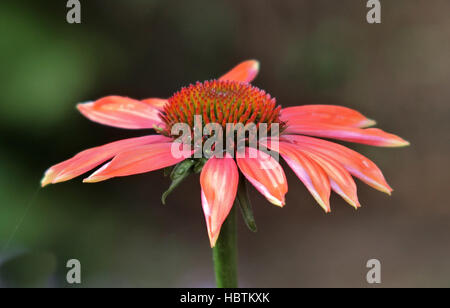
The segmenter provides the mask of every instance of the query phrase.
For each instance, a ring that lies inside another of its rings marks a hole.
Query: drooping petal
[[[330,181],[331,188],[353,207],[356,208],[360,207],[357,194],[357,188],[355,183],[349,172],[331,157],[329,157],[323,154],[312,151],[304,150],[304,154],[305,153],[321,166],[323,170],[327,173]],[[300,149],[303,147],[299,146],[297,147]]]
[[[222,158],[217,158],[213,157],[208,160],[204,166],[200,176],[202,203],[203,210],[207,226],[208,234],[210,241],[211,247],[214,247],[219,235],[221,227],[232,207],[236,196],[239,177],[237,166],[229,154]]]
[[[377,128],[362,129],[358,128],[315,122],[305,122],[301,124],[288,125],[285,131],[286,134],[299,134],[315,136],[326,138],[331,138],[346,141],[371,145],[385,147],[400,147],[409,145],[409,143],[400,137],[383,131]]]
[[[159,115],[159,107],[162,102],[156,102],[150,103],[149,101],[145,102],[125,97],[115,96],[108,96],[93,102],[82,103],[77,105],[78,110],[85,116],[92,121],[102,124],[115,127],[129,129],[148,129],[163,125]]]
[[[325,211],[326,212],[330,212],[330,207],[329,200],[331,188],[329,179],[325,171],[312,159],[301,151],[293,144],[281,141],[278,144],[278,149],[272,149],[274,150],[278,150],[283,158],[307,188],[314,198]],[[270,142],[264,143],[268,148],[272,148]]]
[[[360,128],[372,126],[376,124],[375,121],[367,118],[358,111],[346,107],[331,105],[304,105],[300,106],[282,108],[280,119],[290,125],[294,125],[301,124],[305,122],[318,122],[344,126],[356,127]]]
[[[192,151],[181,149],[181,155],[174,155],[172,147],[180,145],[172,142],[170,143],[160,143],[141,146],[127,151],[121,152],[112,159],[112,161],[106,164],[83,181],[89,183],[103,181],[111,178],[139,174],[148,172],[160,169],[174,165],[182,161],[191,155]]]
[[[259,62],[255,60],[249,60],[243,62],[239,64],[231,70],[221,77],[220,76],[219,80],[228,80],[233,81],[250,82],[254,80],[254,79],[257,75],[259,71]]]
[[[42,187],[52,183],[53,184],[69,180],[78,176],[96,167],[102,163],[110,159],[122,151],[126,151],[143,145],[157,143],[171,142],[171,139],[160,135],[150,135],[152,136],[147,136],[122,140],[86,150],[79,153],[73,157],[65,161],[51,167],[46,171],[41,183]]]
[[[285,202],[285,194],[287,193],[288,187],[284,171],[277,161],[271,156],[254,148],[246,148],[244,157],[240,158],[238,155],[236,158],[239,168],[246,178],[254,185],[256,189],[268,199],[268,201],[278,206],[284,206]]]
[[[381,171],[375,163],[374,163],[366,157],[357,152],[346,147],[329,141],[311,137],[294,135],[282,135],[279,139],[286,141],[295,143],[306,149],[324,154],[332,158],[341,164],[348,171],[354,176],[360,179],[372,187],[385,193],[390,194],[392,189],[386,181]]]

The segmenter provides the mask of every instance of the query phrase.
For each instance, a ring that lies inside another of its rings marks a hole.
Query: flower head
[[[276,106],[276,100],[264,91],[257,88],[248,83],[231,80],[211,80],[202,83],[198,82],[194,85],[183,88],[172,96],[164,107],[161,117],[165,124],[164,131],[166,135],[170,135],[173,124],[185,123],[194,128],[194,115],[201,115],[204,124],[213,123],[218,123],[225,129],[227,123],[239,123],[246,124],[253,123],[258,124],[263,123],[267,123],[269,127],[273,123],[279,123],[281,106]]]
[[[118,177],[142,173],[177,165],[172,174],[173,186],[177,185],[191,172],[200,171],[201,199],[211,246],[215,245],[222,225],[233,205],[238,188],[239,174],[243,175],[268,201],[280,207],[284,206],[288,186],[283,169],[275,158],[261,148],[267,148],[280,154],[289,166],[303,183],[318,203],[326,212],[330,211],[329,197],[332,190],[355,208],[360,207],[353,177],[357,177],[372,187],[389,194],[392,190],[375,164],[364,156],[346,147],[317,137],[328,138],[377,146],[392,147],[405,146],[410,144],[398,136],[373,128],[365,128],[376,123],[356,111],[345,107],[329,105],[310,105],[282,108],[276,104],[276,100],[267,93],[250,84],[259,71],[259,62],[251,60],[240,64],[219,79],[201,82],[183,88],[168,99],[153,98],[140,100],[117,96],[107,96],[96,101],[77,105],[79,111],[92,121],[111,126],[128,129],[154,129],[159,134],[122,140],[86,150],[63,162],[53,166],[47,170],[41,182],[42,186],[69,180],[104,164],[83,182],[96,182]],[[196,128],[195,116],[201,116],[202,125],[214,123],[226,130],[228,124],[254,125],[272,133],[270,137],[258,139],[258,148],[249,143],[247,138],[242,151],[244,155],[235,155],[236,147],[217,152],[212,155],[196,157],[193,150],[184,148],[183,144],[176,142],[179,134],[173,132],[176,124],[183,124],[190,128]],[[179,155],[172,154],[174,147],[179,149]]]

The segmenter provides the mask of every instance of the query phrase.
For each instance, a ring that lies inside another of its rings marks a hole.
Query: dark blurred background
[[[402,136],[413,144],[409,148],[391,149],[354,145],[350,146],[377,162],[395,191],[391,198],[358,182],[359,199],[363,207],[357,212],[336,196],[332,196],[332,214],[325,214],[292,172],[288,170],[289,189],[286,208],[280,209],[270,204],[252,188],[251,196],[259,231],[254,235],[239,221],[239,266],[241,287],[366,287],[366,261],[378,258],[382,266],[382,287],[419,287],[450,286],[449,205],[447,195],[449,184],[450,48],[450,2],[418,0],[382,1],[382,24],[371,25],[366,22],[366,1],[248,1],[163,1],[139,0],[117,1],[81,1],[82,24],[66,23],[66,0],[56,1],[1,1],[0,6],[0,286],[66,286],[66,261],[73,258],[82,261],[82,287],[214,287],[211,254],[201,207],[199,177],[192,177],[170,196],[166,206],[161,205],[160,196],[170,183],[160,171],[93,184],[82,184],[80,179],[40,189],[38,184],[46,168],[84,149],[128,137],[146,135],[147,131],[127,131],[98,125],[82,117],[75,109],[75,104],[113,94],[137,98],[168,97],[183,85],[219,76],[242,60],[255,58],[261,61],[261,71],[254,84],[268,91],[284,106],[317,103],[345,105],[354,108],[378,122],[379,127]]]

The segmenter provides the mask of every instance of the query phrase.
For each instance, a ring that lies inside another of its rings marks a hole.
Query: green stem
[[[220,234],[215,246],[213,249],[213,257],[216,280],[216,284],[218,288],[234,288],[238,287],[237,270],[237,238],[236,215],[236,203],[232,208],[227,218],[221,228]]]

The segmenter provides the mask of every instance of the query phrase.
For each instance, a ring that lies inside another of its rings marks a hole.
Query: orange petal
[[[147,136],[122,140],[114,142],[101,146],[89,149],[79,153],[70,159],[53,166],[46,171],[41,183],[42,187],[51,183],[53,184],[69,180],[82,174],[94,168],[104,162],[110,159],[122,151],[126,151],[143,145],[155,143],[171,142],[171,139],[160,135],[154,135],[150,136]]]
[[[286,134],[299,134],[315,136],[327,138],[331,138],[346,141],[384,147],[400,147],[409,145],[409,143],[398,136],[388,133],[376,128],[363,129],[351,127],[315,122],[304,122],[300,124],[288,125],[285,131]]]
[[[167,99],[153,98],[148,98],[140,101],[151,106],[158,109],[158,110],[162,111],[164,107],[168,102],[168,100]]]
[[[330,181],[331,188],[338,194],[346,201],[356,209],[360,207],[359,201],[358,200],[356,184],[351,176],[348,171],[332,158],[323,154],[317,152],[304,150],[304,154],[305,153],[321,166],[323,170],[327,173]],[[297,148],[301,148],[300,144]]]
[[[82,103],[77,105],[78,110],[89,119],[95,122],[106,125],[116,127],[128,129],[149,129],[163,124],[159,116],[159,107],[162,103],[161,101],[157,102],[155,101],[151,102],[147,100],[143,102],[126,97],[114,96],[109,96],[100,99],[94,102]]]
[[[290,125],[301,124],[305,122],[318,122],[336,125],[355,127],[359,127],[359,128],[371,126],[376,124],[375,121],[367,118],[357,111],[346,107],[331,105],[304,105],[300,106],[282,108],[280,119]]]
[[[304,184],[310,192],[314,198],[325,211],[326,212],[330,212],[330,207],[329,200],[331,188],[330,187],[330,182],[326,173],[315,161],[301,151],[294,145],[286,142],[280,141],[277,149],[283,158]],[[271,147],[270,142],[266,146]]]
[[[239,176],[237,167],[234,161],[228,153],[224,158],[217,158],[213,157],[208,160],[204,166],[200,176],[202,203],[203,211],[205,216],[211,247],[214,247],[220,233],[221,227],[232,207],[236,196]]]
[[[284,171],[277,161],[271,156],[254,148],[246,148],[244,157],[240,158],[238,155],[236,159],[239,168],[246,178],[254,185],[256,189],[268,199],[268,201],[278,206],[284,206],[285,202],[285,195],[288,190],[287,182]]]
[[[361,154],[346,147],[329,141],[311,137],[294,135],[284,135],[279,138],[286,141],[293,142],[302,146],[303,148],[321,153],[331,157],[338,162],[348,171],[354,176],[360,179],[369,185],[380,191],[390,194],[392,189],[386,181],[381,171],[376,164]]]
[[[127,176],[137,174],[144,173],[174,165],[182,161],[191,155],[191,151],[182,151],[181,157],[172,156],[172,145],[177,146],[179,144],[169,143],[157,143],[138,147],[131,150],[122,152],[115,156],[112,161],[106,164],[83,181],[90,183],[102,181],[115,177]]]
[[[249,60],[243,62],[239,64],[231,70],[221,77],[220,76],[219,80],[226,80],[246,82],[250,82],[254,80],[257,75],[259,71],[259,62],[255,60]]]

